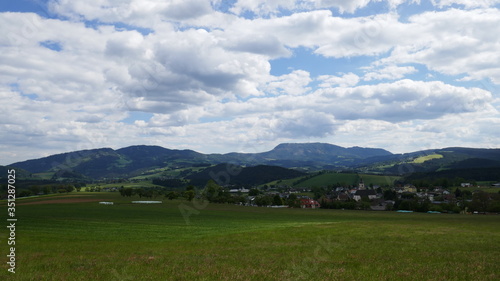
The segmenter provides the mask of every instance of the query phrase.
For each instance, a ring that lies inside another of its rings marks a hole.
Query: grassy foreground
[[[17,201],[16,248],[16,274],[10,274],[6,263],[9,246],[6,241],[8,235],[4,225],[0,234],[2,262],[0,268],[0,280],[403,280],[498,280],[500,276],[500,216],[483,216],[327,210],[276,209],[212,204],[197,202],[163,200],[164,204],[152,205],[129,204],[131,200],[112,193],[81,193],[68,196],[37,198]],[[3,221],[6,226],[7,207],[3,201],[0,205]],[[115,205],[99,205],[97,200],[115,201]]]

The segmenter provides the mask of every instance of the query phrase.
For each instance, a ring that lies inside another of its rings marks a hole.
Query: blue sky
[[[282,142],[323,142],[346,146],[380,147],[395,153],[454,146],[499,148],[500,130],[499,98],[500,76],[500,38],[491,34],[500,34],[500,0],[308,0],[292,1],[236,0],[232,1],[208,0],[23,0],[0,2],[0,24],[5,35],[0,41],[0,95],[9,103],[0,114],[0,165],[67,151],[104,147],[120,148],[131,145],[146,144],[211,153],[267,151]]]

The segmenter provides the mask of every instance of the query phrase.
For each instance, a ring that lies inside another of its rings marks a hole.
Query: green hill
[[[252,167],[242,167],[237,165],[227,164],[220,164],[205,169],[197,173],[191,174],[185,178],[191,180],[191,183],[197,185],[204,185],[209,180],[214,180],[219,184],[223,185],[228,184],[251,185],[258,185],[277,180],[288,179],[299,177],[305,175],[305,173],[295,170],[276,166],[260,165]]]
[[[395,176],[372,175],[368,174],[344,173],[323,173],[316,175],[309,178],[303,178],[303,180],[300,180],[293,185],[296,187],[308,187],[337,185],[344,186],[353,186],[358,185],[361,179],[364,181],[365,186],[376,185],[380,186],[391,185],[393,184],[395,180],[399,179],[401,177]]]
[[[495,177],[494,168],[500,168],[500,149],[450,148],[428,150],[396,155],[382,149],[353,147],[346,148],[330,144],[318,143],[300,143],[298,144],[280,144],[270,151],[258,153],[203,154],[190,150],[178,150],[146,145],[132,146],[116,150],[109,148],[94,149],[70,152],[11,164],[10,166],[25,170],[29,174],[39,175],[45,179],[59,180],[64,179],[86,180],[126,178],[149,175],[157,175],[182,178],[195,171],[187,169],[224,163],[231,163],[242,166],[251,167],[262,165],[311,171],[328,170],[332,171],[349,170],[359,173],[401,176],[416,173],[432,173],[446,170],[488,168],[494,173],[487,175],[481,175],[481,179]],[[323,184],[350,183],[354,179],[332,177],[309,182],[310,185]],[[384,179],[372,179],[374,185],[385,185],[388,181]],[[243,183],[258,182],[269,179],[253,180],[251,174],[248,179],[241,179]]]

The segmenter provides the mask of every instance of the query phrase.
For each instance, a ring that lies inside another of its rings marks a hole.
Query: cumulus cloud
[[[202,0],[170,0],[166,1],[160,0],[129,0],[125,1],[119,0],[97,0],[81,1],[59,0],[49,0],[49,10],[57,15],[75,20],[96,20],[100,22],[111,23],[121,22],[132,25],[150,28],[163,21],[168,20],[180,21],[199,17],[208,14],[212,12],[210,1]]]
[[[365,8],[369,3],[385,2],[389,7],[394,8],[405,2],[414,3],[419,3],[421,0],[297,0],[293,1],[287,0],[274,0],[270,1],[260,0],[238,0],[231,9],[231,11],[237,14],[241,14],[245,12],[251,12],[259,16],[264,16],[278,14],[284,10],[293,11],[300,11],[318,9],[335,9],[339,11],[339,13],[353,13],[360,9]]]
[[[360,77],[357,75],[353,73],[349,73],[345,74],[341,75],[343,76],[326,75],[322,75],[317,78],[322,82],[319,86],[322,87],[327,88],[336,87],[334,86],[344,87],[355,86],[360,81]]]
[[[305,93],[311,89],[308,85],[312,80],[309,73],[305,71],[301,70],[296,70],[289,74],[283,75],[275,78],[267,84],[266,90],[270,93],[275,94],[280,94],[299,95]]]
[[[462,0],[431,0],[432,4],[437,6],[441,8],[455,4],[463,5],[464,7],[469,8],[486,7],[490,7],[500,3],[500,1],[496,0],[478,0],[474,1]]]
[[[394,65],[384,66],[384,67],[380,69],[376,69],[368,72],[364,75],[363,79],[367,81],[376,80],[395,80],[400,79],[404,77],[408,74],[411,74],[417,72],[416,68],[412,66],[405,66],[403,67]]]
[[[497,9],[475,10],[468,11],[453,9],[441,12],[429,12],[413,16],[409,20],[407,33],[417,32],[413,41],[402,44],[394,44],[394,49],[389,57],[381,60],[382,63],[390,64],[395,63],[420,63],[435,71],[450,75],[466,74],[471,79],[477,79],[489,78],[498,84],[500,80],[500,72],[498,66],[500,55],[496,50],[499,43],[499,38],[490,35],[500,32],[498,22],[500,11]]]
[[[338,99],[343,101],[333,106],[329,107],[338,119],[372,119],[399,122],[416,119],[434,119],[447,114],[457,114],[480,111],[489,112],[497,112],[490,104],[493,99],[491,93],[477,88],[470,89],[448,85],[439,81],[431,82],[424,82],[409,80],[401,80],[396,82],[350,88],[334,88],[321,91],[321,97],[326,104],[326,99],[333,100]]]
[[[271,147],[278,142],[309,140],[326,141],[348,146],[365,144],[384,147],[384,135],[389,134],[406,141],[406,147],[418,147],[418,143],[442,144],[453,139],[469,144],[474,136],[482,146],[499,136],[490,128],[498,128],[498,86],[500,78],[499,28],[500,13],[496,1],[435,0],[431,3],[440,9],[421,12],[403,3],[419,5],[420,1],[378,0],[236,1],[224,9],[221,1],[98,0],[86,1],[50,0],[50,18],[31,13],[0,13],[0,23],[4,36],[0,37],[0,95],[12,105],[0,112],[0,127],[3,152],[1,158],[21,160],[63,150],[110,146],[118,147],[144,143],[213,151],[236,151],[240,143],[261,143]],[[325,60],[306,61],[296,49]],[[38,155],[23,154],[24,147],[38,147]],[[147,112],[147,118],[134,119],[134,112]],[[368,9],[374,2],[386,8],[373,11]],[[437,136],[444,143],[432,143],[426,140]],[[412,16],[402,18],[398,9],[403,9]],[[418,81],[413,79],[443,79],[443,81]],[[461,124],[462,130],[451,130],[456,124]],[[212,136],[208,144],[203,137]]]

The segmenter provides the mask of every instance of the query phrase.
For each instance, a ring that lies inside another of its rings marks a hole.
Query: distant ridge
[[[393,154],[385,149],[375,148],[351,147],[347,148],[327,143],[283,143],[266,152],[254,153],[205,154],[187,149],[181,150],[164,148],[160,146],[138,145],[118,149],[104,148],[85,150],[63,153],[41,158],[14,163],[8,166],[20,168],[32,174],[49,173],[56,175],[64,174],[89,179],[132,177],[156,169],[180,169],[192,167],[199,167],[227,163],[248,167],[260,165],[275,166],[298,169],[302,171],[335,170],[357,170],[382,174],[400,174],[405,172],[431,172],[446,169],[490,168],[494,168],[500,165],[500,149],[484,149],[456,147],[421,151],[403,154]],[[425,156],[439,154],[438,157],[425,158]]]

